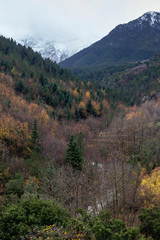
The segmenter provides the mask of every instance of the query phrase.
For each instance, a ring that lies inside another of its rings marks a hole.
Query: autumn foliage
[[[147,174],[147,172],[144,176],[142,173],[142,178],[140,188],[140,193],[144,203],[145,207],[158,206],[160,206],[160,167],[156,167],[151,173],[152,174]]]

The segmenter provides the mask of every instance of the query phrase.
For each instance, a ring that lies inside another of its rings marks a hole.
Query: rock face
[[[61,67],[67,67],[71,68],[78,67],[101,65],[108,66],[116,64],[119,64],[131,61],[138,61],[142,60],[147,59],[160,52],[160,12],[148,12],[143,15],[137,19],[130,22],[126,24],[120,24],[114,29],[106,36],[99,41],[93,44],[89,47],[79,52],[71,57],[60,63]]]

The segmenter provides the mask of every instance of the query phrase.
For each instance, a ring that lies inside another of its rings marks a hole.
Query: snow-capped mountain
[[[151,11],[144,14],[138,18],[125,24],[121,24],[116,27],[106,36],[99,41],[95,43],[83,50],[79,52],[59,64],[63,67],[76,68],[78,67],[102,65],[106,66],[124,63],[132,61],[139,61],[148,59],[155,55],[160,53],[160,13]]]
[[[75,53],[77,52],[75,51],[73,51],[73,52],[66,49],[66,47],[62,44],[57,44],[53,41],[48,41],[41,39],[36,40],[36,39],[30,36],[22,40],[19,40],[19,43],[26,46],[26,47],[30,47],[35,51],[39,52],[42,56],[44,58],[50,58],[53,62],[57,62],[57,63],[64,60],[69,57]]]
[[[143,15],[139,18],[140,23],[141,25],[144,21],[149,23],[151,27],[152,25],[153,27],[158,23],[159,26],[160,20],[160,13],[158,12],[151,11],[149,12],[148,12]]]
[[[30,47],[35,51],[39,52],[41,54],[43,58],[50,58],[53,62],[57,62],[58,63],[62,61],[71,56],[85,47],[86,47],[86,44],[84,42],[77,39],[73,39],[66,41],[62,42],[58,42],[49,40],[45,40],[41,38],[37,39],[29,35],[25,38],[21,40],[18,40],[19,43],[26,46],[26,47]]]
[[[160,30],[160,12],[157,12],[151,11],[149,12],[148,12],[144,14],[138,18],[126,24],[121,24],[116,27],[117,28],[121,28],[123,25],[123,27],[134,28],[140,27],[141,28],[146,28],[148,26],[152,27],[152,28]]]

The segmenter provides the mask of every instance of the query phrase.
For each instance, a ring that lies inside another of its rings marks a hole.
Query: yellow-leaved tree
[[[80,116],[83,118],[86,118],[87,116],[86,105],[87,104],[83,101],[79,103],[78,107]]]
[[[143,174],[142,173],[142,178],[140,186],[140,194],[144,202],[145,207],[147,207],[160,206],[160,167],[158,167],[153,170],[152,171],[150,175],[146,173],[145,175]]]
[[[90,92],[88,90],[86,93],[86,98],[89,99],[91,98]]]
[[[76,97],[80,96],[79,95],[78,90],[78,88],[75,88],[73,91],[73,95]]]
[[[9,149],[12,151],[23,155],[24,151],[29,147],[30,143],[30,136],[27,122],[20,122],[19,120],[15,120],[14,118],[9,115],[5,114],[2,114],[0,120],[0,142],[8,146],[8,150]]]

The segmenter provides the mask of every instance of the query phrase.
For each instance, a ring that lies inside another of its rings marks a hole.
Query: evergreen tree
[[[65,113],[65,115],[68,121],[69,120],[73,117],[72,116],[69,108],[66,108]]]
[[[79,111],[79,117],[85,119],[86,119],[87,115],[87,113],[85,109],[84,108],[80,108]]]
[[[102,115],[103,109],[103,103],[104,102],[100,101],[100,108],[99,112],[100,110],[100,115]]]
[[[39,163],[43,158],[41,154],[41,150],[39,141],[40,139],[40,134],[38,128],[37,120],[35,118],[34,120],[33,127],[31,137],[32,150],[30,154],[30,156],[28,160],[30,168],[31,173],[38,178],[39,178],[40,174],[40,168]]]
[[[48,84],[48,80],[44,77],[42,73],[41,72],[39,79],[40,84],[43,86],[47,84]]]
[[[24,69],[21,75],[23,78],[26,76]]]
[[[67,152],[66,161],[71,165],[74,170],[82,170],[82,168],[83,160],[81,147],[79,147],[74,137],[75,136],[71,136],[69,140],[69,143],[67,148]]]
[[[33,145],[34,146],[38,146],[39,145],[39,141],[40,135],[38,129],[37,119],[34,119],[33,127],[31,137],[31,142]]]
[[[23,91],[25,87],[23,81],[20,79],[17,84],[16,87],[16,91],[21,92]]]
[[[79,112],[76,106],[75,108],[75,117],[78,122],[80,118],[80,116]]]
[[[140,230],[142,234],[143,234],[149,239],[148,237],[153,237],[150,239],[159,240],[160,238],[160,207],[157,207],[153,208],[146,208],[142,209],[142,211],[139,217],[140,221],[141,221],[140,226]]]
[[[95,109],[94,108],[90,99],[89,99],[86,105],[86,109],[88,114],[96,115]]]

